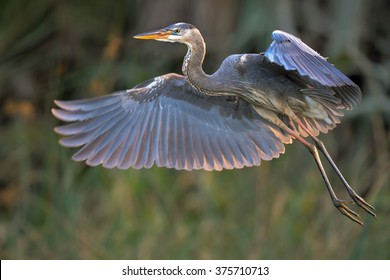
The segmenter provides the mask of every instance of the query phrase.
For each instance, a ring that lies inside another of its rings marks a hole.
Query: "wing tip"
[[[51,111],[52,115],[56,118],[62,121],[70,121],[62,114],[67,111],[65,111],[61,109],[56,108],[52,108]]]
[[[66,110],[70,110],[69,106],[67,106],[68,101],[60,100],[54,100],[54,104],[60,108]]]
[[[57,105],[59,108],[62,101],[60,100],[55,99],[54,101],[55,105]]]
[[[52,115],[56,117],[57,111],[59,109],[55,108],[52,108],[51,111]]]
[[[287,42],[291,42],[289,41],[293,40],[301,41],[301,39],[294,35],[284,31],[280,30],[274,30],[272,33],[272,39],[278,43]]]

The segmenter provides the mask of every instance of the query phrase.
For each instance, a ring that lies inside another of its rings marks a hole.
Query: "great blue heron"
[[[60,109],[52,109],[53,115],[63,121],[73,123],[56,127],[56,132],[67,137],[61,139],[60,144],[67,147],[82,147],[72,158],[77,161],[83,161],[92,166],[101,164],[107,168],[149,168],[154,164],[180,170],[191,170],[195,169],[216,170],[237,168],[260,165],[261,160],[270,160],[284,153],[284,144],[291,143],[293,138],[301,142],[312,154],[324,180],[334,206],[345,216],[362,225],[359,215],[347,207],[346,203],[355,203],[375,217],[374,209],[350,187],[328,153],[324,145],[317,137],[320,132],[325,133],[340,123],[341,109],[352,109],[361,99],[361,92],[358,86],[297,37],[282,31],[272,32],[273,41],[264,54],[234,54],[225,59],[219,69],[212,75],[205,74],[202,68],[206,48],[201,33],[192,24],[177,23],[159,30],[133,36],[138,39],[152,39],[167,42],[187,44],[188,49],[182,68],[184,76],[172,73],[153,78],[130,89],[101,97],[75,101],[54,101]],[[323,154],[346,188],[352,200],[339,200],[334,192],[321,162],[317,149]],[[309,136],[315,144],[305,140]]]

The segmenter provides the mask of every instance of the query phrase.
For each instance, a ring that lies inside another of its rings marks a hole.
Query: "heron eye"
[[[173,33],[178,34],[180,33],[180,29],[179,28],[175,28],[173,31]]]

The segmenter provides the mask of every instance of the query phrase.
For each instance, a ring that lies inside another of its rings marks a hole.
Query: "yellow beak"
[[[132,37],[136,39],[141,39],[148,40],[152,39],[156,40],[167,39],[172,32],[169,30],[164,29],[160,29],[155,31],[147,32],[135,35],[135,36]]]

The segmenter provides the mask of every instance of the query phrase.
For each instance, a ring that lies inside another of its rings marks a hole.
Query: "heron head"
[[[134,36],[133,37],[137,39],[150,39],[167,42],[176,43],[174,42],[183,43],[187,43],[196,29],[193,25],[186,23],[176,23],[167,27],[157,30],[149,32],[142,33]]]

